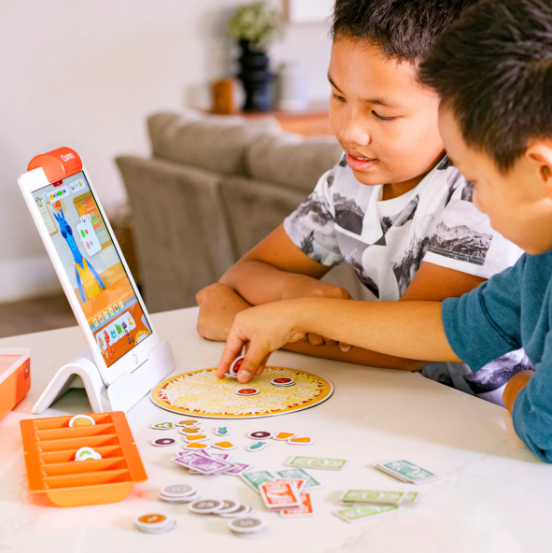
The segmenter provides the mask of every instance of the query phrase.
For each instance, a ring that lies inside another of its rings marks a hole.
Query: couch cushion
[[[231,177],[224,180],[220,189],[225,206],[229,223],[232,230],[239,257],[243,256],[280,225],[286,217],[298,207],[305,197],[305,192],[275,185],[264,181],[241,177]]]
[[[245,151],[261,135],[268,133],[277,133],[280,127],[277,120],[269,117],[251,121],[247,121],[240,117],[206,115],[192,111],[188,111],[183,114],[169,113],[159,113],[148,117],[148,128],[154,156],[228,175],[245,173]]]
[[[220,174],[166,160],[121,156],[116,159],[126,187],[132,212],[132,222],[137,253],[142,272],[146,304],[151,312],[163,311],[196,305],[195,294],[202,288],[217,281],[236,260],[236,247],[228,227],[225,206],[219,192],[222,178]]]
[[[321,137],[305,139],[299,135],[288,133],[270,133],[260,137],[248,148],[246,157],[248,174],[254,178],[280,184],[287,187],[299,189],[306,192],[311,192],[322,174],[333,167],[339,160],[342,150],[336,139],[328,137]]]

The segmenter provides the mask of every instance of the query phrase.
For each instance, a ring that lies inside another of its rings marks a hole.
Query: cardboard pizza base
[[[239,383],[236,379],[227,377],[219,380],[216,376],[216,368],[203,369],[171,377],[158,384],[151,392],[150,398],[156,405],[168,411],[197,418],[224,419],[249,419],[276,416],[299,411],[318,405],[329,399],[334,391],[333,385],[323,377],[302,370],[277,367],[267,367],[263,373],[246,384]],[[295,385],[288,387],[282,387],[271,385],[271,380],[282,377],[291,378],[295,381]],[[254,388],[259,390],[258,395],[241,396],[236,393],[239,388]]]

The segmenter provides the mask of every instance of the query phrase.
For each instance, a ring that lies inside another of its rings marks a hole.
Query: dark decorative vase
[[[246,40],[238,41],[242,51],[239,61],[241,68],[237,78],[242,82],[246,95],[246,99],[243,107],[243,111],[248,112],[262,112],[269,111],[271,107],[271,84],[273,76],[269,69],[269,59],[266,53],[257,51],[251,48],[251,42]]]

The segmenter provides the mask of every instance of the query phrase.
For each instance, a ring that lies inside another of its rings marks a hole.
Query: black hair
[[[386,56],[411,63],[416,63],[425,56],[436,37],[451,25],[465,9],[479,0],[335,0],[332,30],[332,39],[349,38],[376,44]]]
[[[419,79],[423,84],[432,88],[441,96],[441,102],[453,112],[467,145],[490,156],[502,173],[507,173],[526,150],[532,139],[552,137],[552,3],[548,0],[482,0],[479,4],[467,10],[461,19],[438,39],[420,68]]]

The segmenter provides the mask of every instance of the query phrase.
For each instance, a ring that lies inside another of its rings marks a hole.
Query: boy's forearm
[[[357,302],[327,299],[308,298],[297,300],[293,312],[293,327],[299,332],[315,333],[343,343],[348,343],[361,348],[403,358],[424,361],[440,361],[461,362],[448,343],[443,326],[441,311],[441,302]]]
[[[247,259],[241,259],[220,278],[220,283],[229,286],[235,290],[248,302],[253,305],[260,305],[281,300],[286,280],[291,274],[283,271],[282,271],[266,263],[259,261]]]
[[[305,341],[301,341],[287,344],[283,349],[294,352],[325,359],[329,359],[373,367],[397,369],[415,372],[420,370],[426,365],[425,361],[406,359],[356,347],[347,352],[343,352],[338,346],[332,345],[328,345],[314,346]]]

